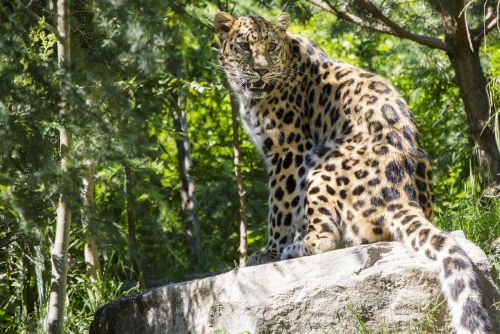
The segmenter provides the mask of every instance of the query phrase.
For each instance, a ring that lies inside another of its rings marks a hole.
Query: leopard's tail
[[[452,236],[436,227],[426,218],[422,209],[415,204],[394,214],[391,223],[390,229],[395,239],[403,242],[409,247],[438,263],[440,267],[440,277],[441,285],[445,295],[452,318],[452,322],[457,334],[468,334],[493,333],[487,310],[484,306],[477,275],[474,270],[472,262],[465,252]]]

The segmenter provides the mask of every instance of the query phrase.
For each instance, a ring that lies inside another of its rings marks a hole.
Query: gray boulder
[[[90,333],[95,334],[160,333],[164,334],[189,333],[355,333],[367,328],[374,332],[408,333],[412,332],[451,333],[449,318],[439,284],[437,265],[423,257],[416,255],[401,244],[394,242],[385,242],[342,249],[318,255],[235,270],[209,278],[168,285],[115,301],[96,310]],[[454,236],[475,263],[481,278],[481,286],[484,290],[489,305],[500,301],[499,291],[491,281],[489,261],[483,251],[463,237],[463,232],[453,232]],[[490,310],[493,315],[497,310],[491,306]]]

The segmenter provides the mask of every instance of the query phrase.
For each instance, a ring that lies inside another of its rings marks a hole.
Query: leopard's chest
[[[256,146],[264,156],[268,156],[273,153],[292,148],[304,143],[305,137],[302,132],[304,128],[304,121],[303,116],[300,111],[299,106],[288,103],[287,101],[279,100],[279,97],[270,96],[265,100],[254,103],[242,104],[240,111],[242,121],[245,128]]]
[[[265,147],[264,143],[268,135],[263,131],[262,120],[259,116],[258,110],[246,104],[242,104],[240,108],[240,114],[242,121],[244,127],[253,142],[258,150],[263,154],[265,154]]]

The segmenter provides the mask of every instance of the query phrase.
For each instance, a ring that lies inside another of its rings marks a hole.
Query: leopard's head
[[[290,53],[289,47],[286,36],[286,30],[290,22],[290,16],[286,13],[278,14],[275,25],[258,16],[246,16],[235,18],[224,12],[220,12],[214,16],[214,25],[222,45],[219,50],[219,63],[225,71],[232,89],[237,93],[247,98],[261,98],[269,92],[282,80],[288,75],[286,70]]]

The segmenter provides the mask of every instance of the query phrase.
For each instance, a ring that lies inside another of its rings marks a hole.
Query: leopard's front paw
[[[247,258],[246,266],[251,266],[268,263],[278,260],[277,252],[268,250],[262,250],[264,251],[259,251],[250,255],[248,259]]]
[[[303,241],[296,241],[285,248],[281,256],[281,260],[285,260],[304,256],[308,255],[306,254]]]

